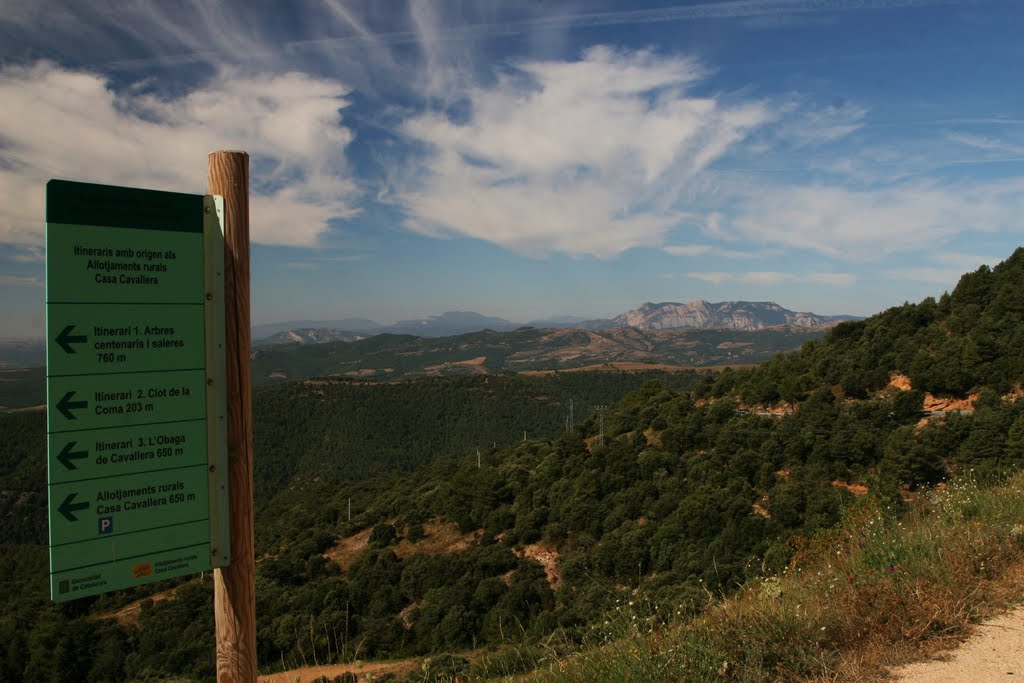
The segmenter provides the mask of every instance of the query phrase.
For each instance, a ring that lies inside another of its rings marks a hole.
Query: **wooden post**
[[[228,467],[231,550],[230,565],[214,571],[216,635],[216,663],[218,683],[255,683],[257,677],[255,630],[255,574],[254,551],[252,398],[250,358],[251,350],[250,325],[248,175],[249,158],[247,153],[238,151],[217,151],[208,155],[208,193],[224,196],[226,364],[228,439]]]

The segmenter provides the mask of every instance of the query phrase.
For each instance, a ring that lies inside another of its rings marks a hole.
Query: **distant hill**
[[[45,342],[41,339],[0,339],[0,369],[24,368],[43,365],[45,361]]]
[[[665,302],[661,303],[644,303],[641,307],[612,318],[610,326],[657,330],[674,329],[724,329],[749,331],[781,326],[788,326],[804,328],[817,328],[831,326],[840,322],[859,319],[849,315],[825,316],[812,313],[791,311],[773,302],[753,302],[743,301],[712,303],[702,300],[696,300],[688,303]]]
[[[596,331],[572,328],[542,329],[524,327],[513,331],[499,332],[491,330],[437,338],[404,335],[382,334],[349,343],[335,342],[322,344],[261,347],[253,353],[253,382],[262,383],[329,375],[388,380],[425,376],[478,375],[509,371],[566,370],[605,364],[634,365],[665,365],[695,368],[722,365],[743,365],[759,363],[780,352],[796,350],[804,343],[822,337],[823,331],[803,328],[775,328],[751,331],[713,330],[645,330],[633,328],[616,328]]]
[[[317,343],[317,339],[301,333],[306,329],[331,330],[359,337],[382,333],[428,337],[444,337],[485,330],[510,331],[523,327],[548,328],[572,328],[596,331],[614,328],[633,327],[646,330],[719,329],[750,331],[785,326],[804,328],[819,328],[832,326],[839,322],[860,319],[849,315],[828,316],[788,310],[773,302],[748,302],[744,301],[711,303],[698,299],[689,303],[647,303],[612,318],[589,319],[578,316],[560,315],[523,324],[470,311],[452,311],[419,319],[404,320],[390,325],[382,325],[371,320],[357,318],[334,321],[301,321],[253,327],[253,338],[260,345],[276,343],[295,343],[297,339],[284,337],[280,342],[276,336],[283,332],[295,332],[307,339],[306,343]],[[339,340],[320,334],[320,342]]]
[[[382,332],[385,326],[374,321],[363,318],[347,318],[335,320],[301,320],[255,325],[250,329],[253,341],[260,341],[282,332],[304,329],[333,329],[353,333],[372,334]]]
[[[386,328],[387,332],[394,334],[410,334],[426,337],[440,337],[449,336],[484,330],[509,331],[521,327],[520,323],[511,322],[502,318],[482,315],[478,313],[467,311],[451,311],[442,314],[421,319],[400,321]]]
[[[365,338],[365,334],[353,333],[330,328],[301,328],[297,329],[279,332],[259,341],[253,343],[257,346],[283,344],[315,344],[331,342],[350,342]]]

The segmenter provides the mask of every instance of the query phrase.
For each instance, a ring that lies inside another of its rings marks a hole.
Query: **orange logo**
[[[134,579],[140,579],[153,575],[153,567],[152,563],[135,564],[132,569]]]

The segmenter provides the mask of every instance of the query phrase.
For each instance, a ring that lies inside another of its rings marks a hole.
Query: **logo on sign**
[[[112,517],[104,517],[98,519],[99,534],[107,534],[112,533],[113,530]]]
[[[153,567],[152,563],[141,563],[133,566],[132,570],[134,579],[140,579],[153,575]]]

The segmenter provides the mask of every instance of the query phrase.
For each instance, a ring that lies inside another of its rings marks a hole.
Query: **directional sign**
[[[47,362],[51,596],[59,602],[225,565],[227,560],[225,399],[223,389],[223,259],[217,198],[52,180],[47,184]]]

